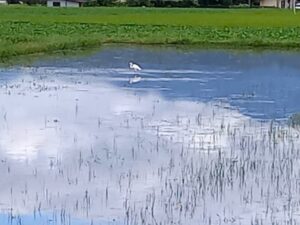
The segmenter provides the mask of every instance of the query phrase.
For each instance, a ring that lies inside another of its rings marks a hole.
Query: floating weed
[[[300,126],[300,113],[295,113],[297,114],[293,114],[292,117],[291,115],[288,121],[288,124],[293,127],[295,128]]]

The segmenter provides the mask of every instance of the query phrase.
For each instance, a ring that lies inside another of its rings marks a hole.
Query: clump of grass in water
[[[300,127],[300,113],[296,113],[291,116],[290,117],[288,121],[288,124],[292,127],[297,128],[295,127]]]

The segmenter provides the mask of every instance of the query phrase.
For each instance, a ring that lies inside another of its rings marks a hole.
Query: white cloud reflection
[[[234,224],[244,220],[248,222],[256,216],[263,218],[265,203],[244,204],[247,188],[240,189],[237,181],[231,188],[227,187],[222,201],[213,196],[214,185],[207,187],[208,195],[199,202],[193,212],[189,210],[193,205],[192,195],[197,193],[192,181],[193,167],[201,173],[212,173],[215,160],[220,151],[229,153],[229,159],[238,157],[234,148],[251,142],[246,138],[244,142],[234,140],[247,137],[258,143],[267,134],[269,125],[256,122],[224,104],[195,102],[186,100],[168,100],[152,92],[141,94],[132,89],[116,87],[103,82],[100,77],[83,76],[79,77],[53,75],[45,74],[39,71],[24,70],[19,78],[10,81],[0,89],[0,153],[2,177],[0,181],[0,204],[3,210],[11,206],[15,213],[30,214],[35,210],[60,212],[65,209],[71,216],[132,223],[140,223],[143,215],[152,224],[155,219],[169,225],[173,219],[177,223],[196,224],[201,221],[217,224],[220,218]],[[263,180],[255,187],[250,187],[255,189],[254,198],[258,201],[261,197],[256,192],[265,184]],[[155,218],[151,218],[148,205],[155,204]],[[183,206],[189,214],[184,216],[180,210]],[[187,184],[179,183],[182,178],[186,179]],[[181,193],[182,199],[173,198]],[[252,185],[254,178],[248,178]],[[187,171],[192,171],[189,179]],[[157,199],[153,202],[153,192]],[[177,186],[172,187],[172,195],[170,189],[172,184]],[[267,216],[266,221],[273,219]]]
[[[95,136],[99,135],[99,126],[117,130],[121,126],[129,126],[129,131],[134,133],[141,128],[141,123],[149,131],[156,135],[156,129],[151,129],[159,126],[159,134],[174,139],[179,142],[183,142],[187,145],[193,143],[198,148],[208,149],[213,145],[226,147],[226,138],[217,139],[222,125],[225,129],[227,124],[238,125],[249,119],[234,110],[227,110],[212,103],[204,103],[185,101],[170,101],[162,98],[156,94],[136,95],[133,91],[111,86],[100,81],[100,79],[92,84],[88,83],[89,77],[81,78],[80,82],[75,82],[71,80],[62,80],[58,78],[51,79],[51,77],[43,78],[30,77],[26,75],[19,79],[2,86],[0,98],[0,127],[1,125],[0,143],[2,151],[14,158],[33,159],[39,154],[44,154],[48,156],[55,156],[75,144],[84,147],[91,145],[95,142]],[[127,131],[120,136],[128,134]]]

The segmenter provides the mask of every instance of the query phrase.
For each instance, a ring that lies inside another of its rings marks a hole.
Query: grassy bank
[[[74,49],[79,47],[96,46],[102,43],[129,43],[152,44],[185,44],[239,47],[295,48],[300,47],[300,15],[295,15],[290,11],[285,10],[257,9],[220,9],[216,10],[210,9],[155,9],[133,8],[92,8],[70,9],[54,9],[43,7],[7,7],[0,7],[0,59],[5,59],[17,55],[68,49]]]

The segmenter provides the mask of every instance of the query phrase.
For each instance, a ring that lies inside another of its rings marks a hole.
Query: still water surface
[[[299,130],[286,126],[286,120],[291,114],[300,112],[300,65],[298,61],[300,53],[278,52],[236,52],[225,50],[198,50],[125,46],[105,46],[98,53],[82,57],[59,57],[35,62],[31,67],[2,68],[0,74],[0,224],[26,225],[63,224],[87,225],[92,224],[252,224],[300,224],[300,169],[299,165],[300,149]],[[138,61],[144,69],[138,73],[143,80],[137,84],[127,83],[134,73],[128,69],[128,60]]]

